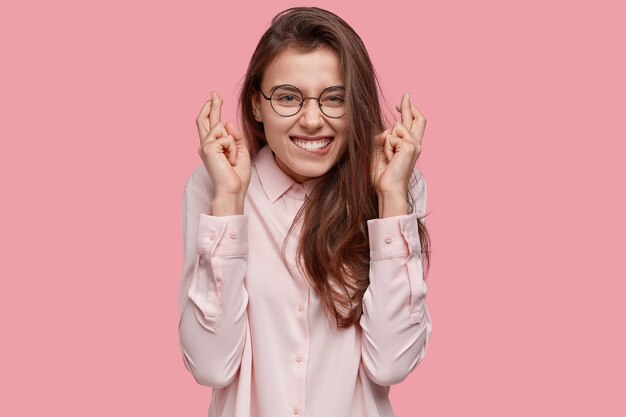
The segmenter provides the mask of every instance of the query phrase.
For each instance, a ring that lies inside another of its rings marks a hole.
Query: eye
[[[343,102],[344,100],[345,99],[341,96],[338,96],[334,95],[327,98],[327,101],[334,102]]]
[[[293,95],[282,95],[276,98],[280,101],[289,102],[291,102],[297,100],[297,97]]]

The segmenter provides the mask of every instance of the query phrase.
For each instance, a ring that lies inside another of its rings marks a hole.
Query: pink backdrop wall
[[[305,3],[330,9],[346,19],[362,35],[377,69],[389,102],[395,104],[405,89],[428,119],[420,165],[429,185],[428,223],[433,239],[433,264],[429,278],[429,305],[434,325],[428,357],[402,384],[392,387],[392,400],[398,416],[626,416],[623,398],[626,344],[624,334],[624,218],[625,84],[623,2],[614,1],[387,1],[380,3],[321,1]],[[2,339],[0,415],[129,416],[205,416],[211,389],[197,385],[182,363],[177,342],[177,291],[182,265],[181,208],[183,183],[199,163],[195,117],[213,88],[224,96],[223,121],[235,119],[235,101],[239,83],[256,42],[278,10],[302,3],[284,1],[253,5],[240,2],[57,1],[3,5],[0,12],[1,82],[2,259],[0,263]]]

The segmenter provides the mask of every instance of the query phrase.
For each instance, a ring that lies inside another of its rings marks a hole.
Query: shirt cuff
[[[370,247],[370,260],[376,260],[390,258],[407,256],[411,254],[421,252],[417,220],[417,216],[414,212],[413,214],[402,215],[378,219],[372,219],[367,222],[368,228]]]
[[[198,253],[206,255],[244,255],[248,254],[248,215],[214,216],[202,213],[200,219],[198,235]]]

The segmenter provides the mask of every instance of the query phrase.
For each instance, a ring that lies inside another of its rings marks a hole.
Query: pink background
[[[392,401],[398,416],[624,416],[625,345],[624,188],[625,115],[624,10],[619,1],[385,1],[380,3],[322,1],[305,3],[330,9],[346,19],[365,40],[390,103],[397,103],[405,89],[428,120],[420,164],[429,185],[428,222],[433,239],[433,264],[429,278],[429,303],[434,330],[426,360],[402,383],[392,387]],[[0,13],[1,72],[2,204],[1,318],[2,338],[0,415],[127,416],[206,416],[211,389],[197,385],[182,363],[177,340],[177,292],[182,264],[181,209],[183,184],[200,162],[195,117],[213,88],[225,97],[223,121],[234,119],[236,95],[253,48],[273,15],[297,2],[249,5],[238,1],[200,2],[111,1],[107,2],[59,1],[3,4]]]

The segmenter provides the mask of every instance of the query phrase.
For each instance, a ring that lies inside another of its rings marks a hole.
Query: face
[[[260,115],[259,120],[263,122],[267,143],[274,153],[277,164],[285,173],[298,182],[302,182],[323,175],[330,170],[345,152],[347,140],[346,138],[347,114],[339,118],[330,118],[322,113],[315,99],[307,99],[298,113],[285,118],[274,111],[269,101],[257,94],[253,101],[253,107]],[[304,97],[319,97],[323,90],[332,86],[345,86],[339,72],[339,58],[335,52],[326,48],[319,48],[313,51],[304,53],[288,47],[265,70],[260,87],[265,95],[269,97],[274,86],[289,84],[298,88]]]

